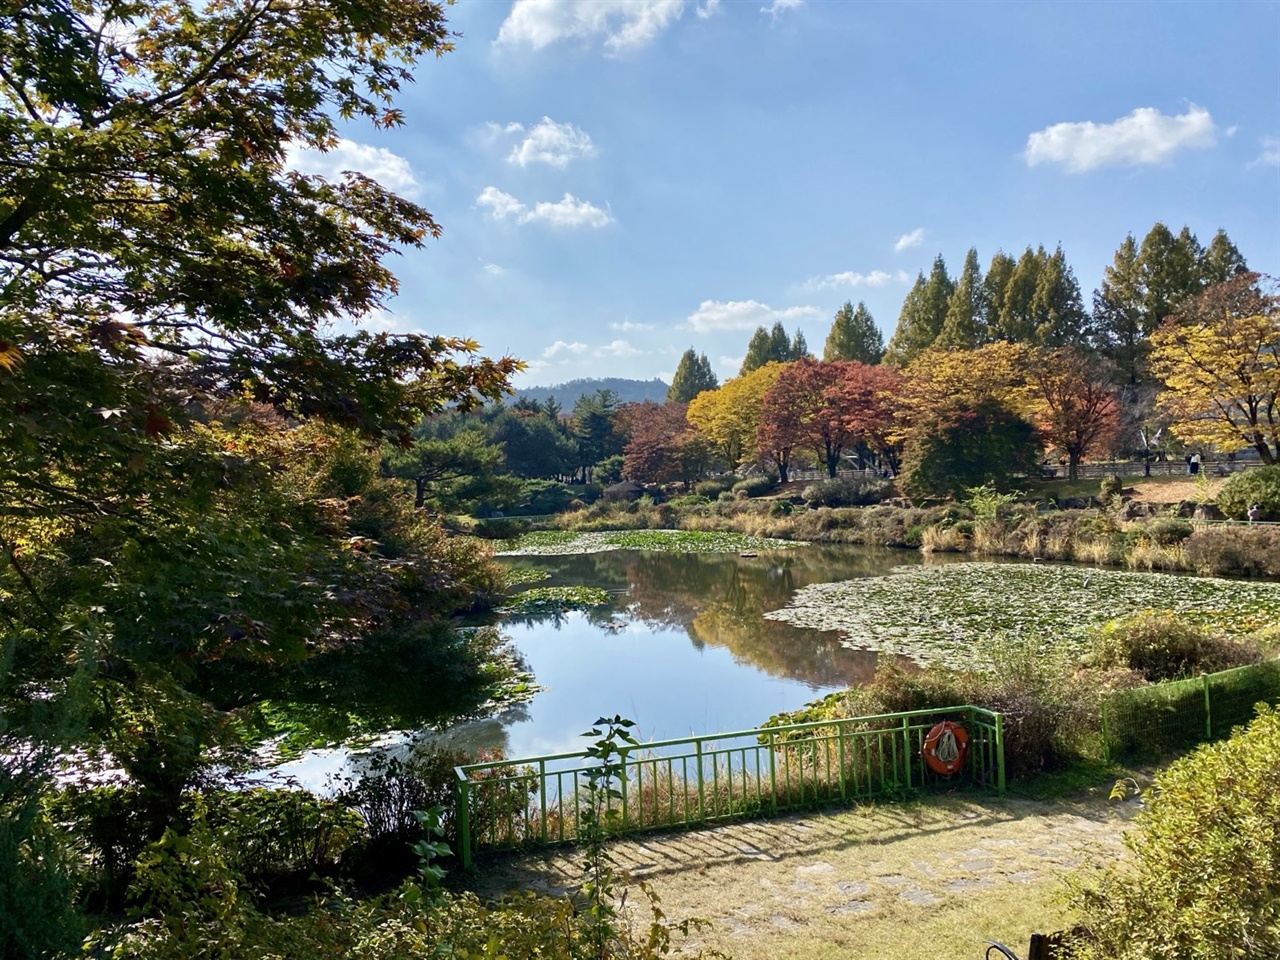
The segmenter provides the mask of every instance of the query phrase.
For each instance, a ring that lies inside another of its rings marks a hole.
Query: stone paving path
[[[802,938],[838,941],[867,923],[906,921],[920,912],[959,909],[978,898],[1021,898],[1031,889],[1058,884],[1061,874],[1087,860],[1110,860],[1124,854],[1120,834],[1137,806],[1092,799],[1075,803],[951,798],[730,824],[694,831],[653,835],[616,843],[610,850],[618,865],[637,879],[652,881],[672,916],[700,916],[713,922],[702,942],[742,957],[781,957],[780,944]],[[563,849],[495,863],[476,875],[473,888],[487,897],[520,888],[561,895],[576,890],[581,871],[572,849]]]

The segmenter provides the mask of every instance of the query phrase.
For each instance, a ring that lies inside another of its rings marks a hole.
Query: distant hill
[[[610,390],[617,394],[621,403],[652,401],[664,402],[669,385],[657,378],[649,381],[620,378],[586,378],[572,380],[566,383],[552,386],[538,386],[516,390],[516,396],[540,402],[554,396],[567,413],[581,396],[593,394],[602,389]]]

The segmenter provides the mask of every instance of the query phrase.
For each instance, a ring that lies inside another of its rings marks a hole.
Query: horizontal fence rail
[[[1253,720],[1255,705],[1260,702],[1280,704],[1280,661],[1274,660],[1181,681],[1168,682],[1116,692],[1102,702],[1101,715],[1104,760],[1161,756],[1170,752],[1228,736],[1233,728]]]
[[[790,809],[897,795],[934,784],[964,782],[1004,793],[1005,783],[1002,715],[973,706],[954,707],[771,727],[631,745],[619,744],[620,775],[605,793],[605,821],[612,836],[739,817],[766,816]],[[579,838],[590,800],[589,773],[600,762],[584,752],[464,765],[456,768],[456,840],[464,869],[477,852],[575,841]],[[966,767],[948,779],[927,768],[921,753],[927,731],[943,719],[961,722],[970,738]]]

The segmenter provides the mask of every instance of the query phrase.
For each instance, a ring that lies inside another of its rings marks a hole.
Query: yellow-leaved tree
[[[687,417],[689,421],[701,435],[712,443],[731,469],[757,456],[756,436],[761,417],[764,396],[776,382],[785,365],[775,362],[770,363],[728,381],[717,389],[702,392],[690,402]]]
[[[1188,444],[1212,446],[1229,453],[1252,447],[1267,465],[1280,461],[1280,298],[1274,292],[1274,281],[1256,273],[1246,273],[1211,288],[1187,303],[1180,313],[1163,324],[1151,337],[1151,371],[1166,385],[1157,402],[1172,418],[1172,431]]]

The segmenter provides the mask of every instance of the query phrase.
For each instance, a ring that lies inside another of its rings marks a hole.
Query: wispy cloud
[[[705,299],[682,325],[699,333],[753,329],[759,326],[770,326],[776,320],[792,320],[822,316],[822,312],[812,306],[794,306],[778,310],[754,300],[724,302]]]
[[[597,356],[608,357],[622,357],[639,355],[644,353],[624,339],[616,339],[610,343],[597,347],[595,352]]]
[[[645,47],[682,15],[686,0],[516,0],[500,28],[496,42],[500,44],[523,45],[538,50],[563,39],[594,40],[602,37],[604,48],[612,54]]]
[[[484,263],[482,267],[483,272],[488,276],[497,277],[503,276],[506,272],[504,268],[497,264],[493,263]]]
[[[496,221],[510,217],[520,225],[537,222],[544,222],[557,227],[585,227],[599,228],[612,223],[613,219],[609,212],[587,201],[579,199],[566,192],[560,201],[539,201],[531,207],[492,185],[484,189],[476,200],[478,206],[488,208]]]
[[[654,330],[654,325],[643,323],[637,323],[627,320],[620,322],[611,322],[609,325],[611,329],[622,332]]]
[[[545,115],[511,151],[507,158],[508,162],[524,167],[532,163],[543,163],[563,169],[574,159],[594,156],[596,149],[589,135],[570,123],[557,123]],[[514,125],[517,132],[523,132],[523,126],[509,124],[503,131],[509,133]]]
[[[703,20],[710,19],[719,9],[721,0],[706,0],[703,4],[698,6],[695,11],[698,18]]]
[[[920,246],[923,243],[925,231],[922,226],[898,237],[894,244],[894,248],[895,252],[900,252],[907,249]]]
[[[576,355],[580,355],[589,349],[586,344],[579,342],[567,342],[562,340],[558,340],[543,350],[541,355],[543,359],[550,359],[555,357],[560,354],[565,353]]]
[[[1247,165],[1250,167],[1265,166],[1280,166],[1280,137],[1266,137],[1261,139],[1261,154]]]
[[[766,14],[770,15],[775,22],[782,13],[797,8],[802,5],[803,0],[772,0],[769,6],[760,8],[760,12]]]
[[[1112,123],[1098,124],[1089,121],[1060,123],[1030,134],[1024,156],[1029,167],[1044,163],[1062,165],[1068,172],[1080,173],[1106,166],[1152,164],[1164,162],[1180,150],[1213,147],[1217,141],[1217,128],[1207,109],[1191,104],[1183,115],[1167,116],[1152,107],[1139,108]]]
[[[304,174],[336,179],[345,171],[354,171],[369,177],[393,192],[407,196],[416,195],[420,185],[414,175],[408,160],[384,148],[362,144],[341,138],[333,148],[323,151],[291,144],[287,150],[285,163],[288,167]]]
[[[825,289],[847,287],[851,288],[866,287],[878,288],[894,283],[907,283],[911,279],[905,271],[899,270],[892,274],[884,271],[874,270],[867,274],[851,271],[841,272],[812,279],[805,285],[812,289]]]

